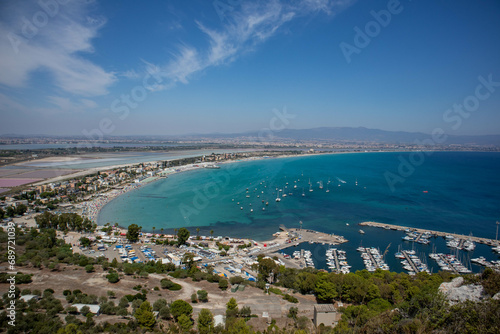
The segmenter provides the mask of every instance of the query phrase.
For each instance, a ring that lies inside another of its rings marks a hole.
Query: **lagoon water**
[[[402,244],[403,233],[365,227],[366,235],[359,234],[357,223],[371,221],[486,237],[495,239],[496,221],[500,219],[500,176],[500,154],[485,152],[447,152],[419,153],[390,153],[336,154],[260,160],[220,165],[221,169],[202,169],[176,174],[118,197],[103,208],[98,218],[100,224],[118,222],[122,227],[136,222],[146,231],[163,229],[167,232],[183,226],[195,233],[196,227],[207,236],[212,229],[216,236],[221,235],[266,240],[283,224],[289,227],[298,227],[301,220],[304,227],[345,236],[350,242],[342,246],[355,250],[359,245],[379,247],[383,251],[390,242],[391,255],[400,245],[407,250],[412,244]],[[473,256],[484,255],[493,256],[486,246],[479,245]],[[402,166],[400,162],[421,156],[421,160],[414,159],[414,166]],[[432,243],[441,251],[447,251],[439,239]],[[432,247],[419,245],[425,251]],[[275,202],[279,193],[281,201]]]

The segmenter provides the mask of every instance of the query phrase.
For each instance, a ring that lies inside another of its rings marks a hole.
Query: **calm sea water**
[[[477,152],[436,152],[425,156],[423,161],[412,160],[419,165],[410,170],[401,168],[401,159],[409,161],[409,153],[375,153],[341,154],[262,160],[222,165],[221,169],[199,170],[177,174],[119,197],[105,206],[99,216],[99,224],[118,222],[122,227],[137,222],[146,232],[153,229],[169,231],[185,226],[195,233],[195,228],[200,228],[200,233],[207,235],[211,229],[216,234],[265,240],[278,230],[280,223],[290,227],[299,227],[299,221],[303,221],[303,227],[342,235],[351,241],[343,247],[354,250],[360,245],[378,247],[383,251],[390,244],[391,254],[400,246],[407,249],[412,244],[402,244],[403,233],[365,227],[366,235],[359,234],[357,223],[371,221],[486,237],[495,239],[496,221],[500,219],[500,176],[500,154]],[[486,246],[478,246],[474,255],[485,254],[491,259],[491,253]],[[399,177],[391,189],[387,179],[388,172]],[[439,249],[446,246],[437,238],[433,244]],[[418,245],[423,251],[430,250],[431,246]],[[281,201],[275,202],[279,194]]]

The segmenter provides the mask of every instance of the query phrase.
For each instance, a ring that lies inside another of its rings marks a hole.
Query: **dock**
[[[380,267],[378,263],[370,252],[367,252],[368,255],[373,264],[376,269],[379,269]]]
[[[428,232],[435,236],[440,236],[444,237],[450,235],[457,239],[461,240],[462,243],[468,239],[475,242],[484,244],[489,245],[497,245],[499,242],[493,239],[465,235],[432,230],[410,227],[406,226],[396,225],[374,222],[363,222],[358,224],[361,226],[365,226],[376,227],[387,229],[402,231],[409,230],[414,231],[421,234],[420,237],[424,233]]]
[[[259,250],[256,254],[261,253],[268,253],[277,252],[283,249],[293,246],[297,246],[301,243],[307,242],[313,244],[337,245],[349,241],[342,236],[307,229],[293,228],[287,228],[283,225],[280,225],[281,232],[277,233],[278,237],[278,240],[267,242],[268,246]]]
[[[408,255],[406,251],[402,251],[402,253],[404,256],[406,260],[412,268],[414,273],[418,273],[419,272],[417,267],[415,265],[413,261]]]
[[[452,271],[453,273],[458,274],[460,273],[456,270],[456,269],[454,265],[449,261],[448,260],[443,254],[439,254],[440,259],[446,263]]]
[[[333,255],[334,253],[334,257],[336,268],[336,272],[339,273],[340,273],[340,265],[339,263],[337,250],[334,250]]]

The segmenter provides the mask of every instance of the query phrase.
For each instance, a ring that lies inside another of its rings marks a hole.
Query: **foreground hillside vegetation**
[[[278,266],[274,261],[268,258],[258,257],[259,264],[255,269],[259,274],[258,282],[245,282],[234,277],[230,282],[214,274],[210,268],[200,270],[188,255],[184,260],[184,268],[152,262],[141,264],[121,264],[116,261],[109,262],[102,258],[95,259],[73,253],[71,246],[58,239],[53,229],[16,230],[16,243],[17,250],[16,269],[21,272],[26,268],[47,268],[57,273],[59,266],[82,267],[87,271],[101,270],[110,283],[115,283],[127,275],[136,275],[145,279],[151,274],[165,275],[157,289],[177,290],[181,288],[167,277],[196,281],[207,281],[217,285],[222,291],[231,283],[253,284],[264,291],[266,282],[273,282],[269,292],[281,295],[293,305],[299,301],[291,293],[313,294],[319,303],[343,302],[342,318],[335,328],[321,326],[315,329],[309,319],[297,315],[297,308],[291,307],[288,315],[295,325],[279,329],[273,321],[263,333],[498,333],[500,326],[500,301],[488,297],[481,302],[467,302],[450,305],[438,290],[441,283],[450,281],[454,276],[444,272],[430,275],[423,273],[414,276],[384,271],[368,272],[364,270],[345,275],[328,273],[312,269],[295,270]],[[137,287],[137,292],[118,299],[111,290],[104,296],[97,296],[80,291],[79,286],[72,290],[58,291],[58,286],[47,286],[44,291],[30,290],[30,282],[36,277],[18,272],[15,292],[16,298],[29,294],[40,295],[39,301],[34,299],[26,303],[17,298],[15,326],[9,325],[8,308],[11,299],[6,292],[0,300],[0,330],[9,333],[140,333],[148,332],[179,333],[255,333],[254,329],[247,323],[253,316],[249,307],[239,308],[234,299],[227,302],[226,326],[214,326],[213,313],[204,308],[194,320],[192,304],[207,299],[206,291],[201,290],[188,301],[184,300],[168,301],[164,299],[150,301],[151,291]],[[487,268],[481,275],[472,275],[464,277],[469,284],[481,284],[490,297],[500,292],[500,274]],[[102,315],[110,316],[109,321],[97,323],[89,309],[82,308],[79,313],[72,305],[76,303],[100,305]],[[0,263],[5,269],[8,262],[7,233],[2,230],[0,236]],[[0,283],[7,284],[8,275],[5,271],[0,276]],[[64,295],[65,299],[56,299],[55,294]]]

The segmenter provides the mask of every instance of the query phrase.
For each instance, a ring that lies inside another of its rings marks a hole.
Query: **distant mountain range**
[[[150,135],[108,136],[103,139],[110,142],[130,141],[151,142],[185,140],[200,140],[204,139],[213,140],[221,139],[240,140],[254,140],[274,142],[285,141],[319,141],[327,143],[369,143],[392,144],[412,144],[425,143],[432,139],[432,135],[419,132],[389,131],[359,127],[320,127],[308,129],[284,129],[280,131],[252,131],[248,132],[227,134],[221,133],[201,134],[179,135]],[[488,145],[500,146],[500,135],[447,135],[446,140],[441,144],[446,145],[479,145],[483,146]],[[4,134],[0,138],[50,138],[60,140],[87,140],[82,136],[61,136],[39,135],[26,135]]]
[[[272,132],[274,140],[281,139],[285,140],[308,141],[313,140],[329,142],[347,142],[401,144],[413,144],[427,140],[432,139],[432,135],[418,132],[389,131],[359,127],[318,127],[320,128],[302,129],[284,129],[280,131]],[[500,135],[476,135],[472,136],[464,135],[448,135],[443,144],[470,145],[500,145]],[[252,132],[229,134],[219,134],[197,135],[189,136],[192,138],[196,137],[201,138],[230,138],[251,137],[256,138],[263,137],[264,139],[269,138],[269,131],[264,132]]]

